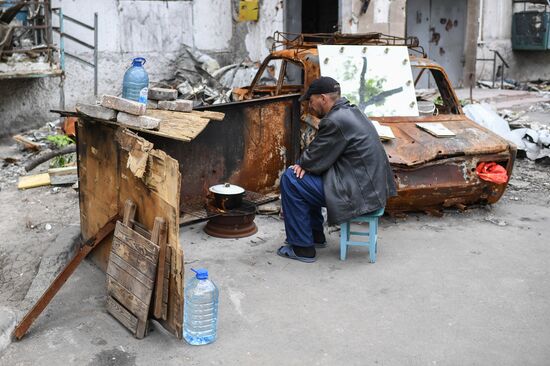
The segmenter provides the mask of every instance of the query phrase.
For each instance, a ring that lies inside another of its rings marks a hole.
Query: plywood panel
[[[117,141],[130,141],[134,139],[146,140],[125,129],[109,124],[86,119],[80,119],[77,126],[78,135],[77,148],[79,157],[80,199],[82,236],[86,239],[92,235],[115,214],[122,213],[125,201],[130,198],[137,206],[136,221],[141,223],[145,229],[152,231],[155,217],[165,218],[167,225],[167,259],[169,259],[167,313],[167,320],[162,322],[164,327],[179,338],[182,338],[183,306],[183,252],[179,246],[179,222],[180,176],[178,162],[162,151],[153,149],[148,152],[146,167],[142,177],[136,177],[127,165],[131,150],[127,147],[135,145],[126,143],[123,149]],[[92,253],[94,262],[106,272],[111,246],[112,238],[109,238]]]

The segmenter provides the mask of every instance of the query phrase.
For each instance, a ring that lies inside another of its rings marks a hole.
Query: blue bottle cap
[[[145,58],[141,57],[137,57],[132,60],[132,66],[144,66],[142,65],[146,62]]]
[[[196,270],[192,268],[191,269],[192,271],[196,273],[196,278],[201,280],[206,279],[208,279],[208,270],[203,268],[200,268]]]

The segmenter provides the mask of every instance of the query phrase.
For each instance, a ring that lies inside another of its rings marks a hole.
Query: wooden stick
[[[40,144],[38,144],[28,139],[23,136],[18,134],[18,135],[13,136],[13,139],[17,142],[23,145],[25,149],[36,151],[39,151],[41,148]]]
[[[123,224],[130,228],[132,228],[132,222],[134,219],[136,211],[136,206],[134,202],[129,199],[125,201],[125,203],[123,215]]]
[[[29,312],[25,316],[22,320],[15,328],[13,335],[19,341],[26,333],[29,328],[50,302],[63,285],[86,256],[93,249],[115,229],[116,221],[120,218],[118,215],[113,217],[100,229],[96,235],[86,241],[76,256],[69,262],[44,293]]]
[[[40,164],[53,158],[59,155],[61,155],[76,152],[76,144],[71,144],[59,150],[50,151],[39,156],[35,159],[29,162],[25,166],[25,171],[29,171],[33,169]]]
[[[159,257],[158,262],[156,283],[155,287],[154,302],[154,308],[153,313],[156,318],[161,319],[162,317],[163,294],[164,282],[165,263],[167,239],[167,226],[165,220],[158,216],[155,220],[155,227],[159,226],[158,234],[158,238],[152,237],[152,241],[158,245],[159,245]]]

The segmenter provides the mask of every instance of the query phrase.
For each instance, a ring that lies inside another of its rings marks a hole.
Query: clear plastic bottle
[[[208,271],[205,269],[192,269],[197,275],[189,281],[184,292],[184,314],[183,335],[185,340],[192,345],[202,345],[211,343],[216,340],[217,334],[218,299],[219,293],[218,289],[214,283],[208,279]]]
[[[123,98],[139,102],[147,105],[147,100],[149,80],[148,74],[142,65],[147,61],[141,57],[137,57],[132,60],[132,65],[125,73],[123,81],[123,87],[122,96]]]

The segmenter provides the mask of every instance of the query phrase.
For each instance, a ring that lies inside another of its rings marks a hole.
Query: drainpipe
[[[463,72],[463,86],[471,88],[475,86],[476,78],[475,74],[477,47],[477,42],[479,34],[479,30],[480,0],[467,0],[467,9],[466,30],[465,35],[464,58],[465,62]]]

